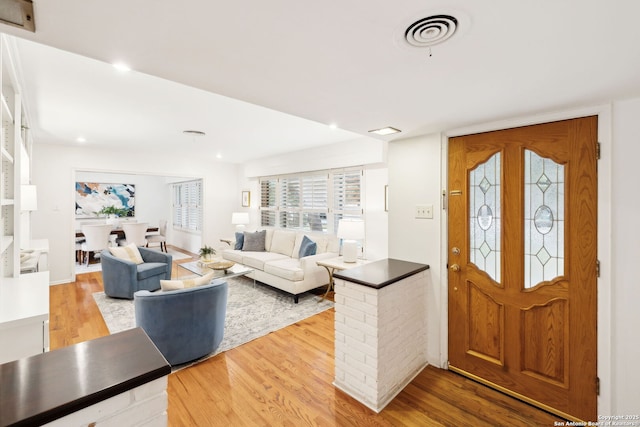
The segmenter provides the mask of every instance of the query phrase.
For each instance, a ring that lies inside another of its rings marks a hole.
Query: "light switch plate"
[[[415,218],[420,219],[433,219],[433,205],[417,205],[416,208],[415,214]]]

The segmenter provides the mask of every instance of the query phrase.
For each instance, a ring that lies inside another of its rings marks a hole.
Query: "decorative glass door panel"
[[[548,158],[544,158],[529,150],[524,150],[525,161],[524,166],[524,215],[524,288],[529,289],[545,281],[550,281],[559,276],[564,276],[564,202],[564,183],[565,167]]]
[[[501,240],[500,229],[500,153],[498,152],[485,162],[479,165],[473,170],[469,172],[469,184],[470,188],[469,203],[470,232],[469,234],[470,262],[476,265],[481,270],[485,272],[494,280],[499,283],[501,267],[501,254],[500,244]]]
[[[594,420],[597,413],[597,277],[597,178],[596,157],[597,117],[575,119],[449,138],[448,150],[448,312],[449,368],[553,411],[568,420]]]

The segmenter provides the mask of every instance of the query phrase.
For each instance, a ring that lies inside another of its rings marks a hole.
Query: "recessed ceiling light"
[[[221,153],[217,153],[216,156],[217,159],[221,159],[222,158],[222,154]]]
[[[330,129],[334,130],[338,128],[337,124],[336,123],[332,123],[329,125]]]
[[[125,64],[123,63],[114,63],[112,64],[115,69],[121,72],[127,72],[131,70],[131,68]]]
[[[86,138],[82,137],[78,137],[76,140],[77,142],[82,143],[86,142]]]
[[[379,129],[371,130],[367,131],[370,133],[374,133],[380,135],[388,135],[401,132],[402,131],[398,129],[393,127],[385,127]]]

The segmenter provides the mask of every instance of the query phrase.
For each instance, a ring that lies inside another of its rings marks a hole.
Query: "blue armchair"
[[[134,294],[134,300],[136,324],[144,330],[168,362],[173,366],[185,363],[199,358],[214,352],[220,344],[223,337],[227,303],[228,285],[222,278],[205,285],[170,291],[157,292],[139,291]]]
[[[107,250],[101,251],[102,274],[105,294],[111,297],[118,298],[133,299],[134,292],[141,290],[155,290],[160,289],[160,280],[170,280],[172,268],[172,256],[165,253],[155,251],[141,247],[138,248],[144,262],[140,265],[130,261],[115,257]]]

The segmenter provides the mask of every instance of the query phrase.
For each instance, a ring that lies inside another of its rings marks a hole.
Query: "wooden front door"
[[[580,420],[596,420],[597,404],[596,344],[597,210],[597,117],[582,118],[453,138],[449,139],[449,281],[449,362],[450,368],[558,414]]]

